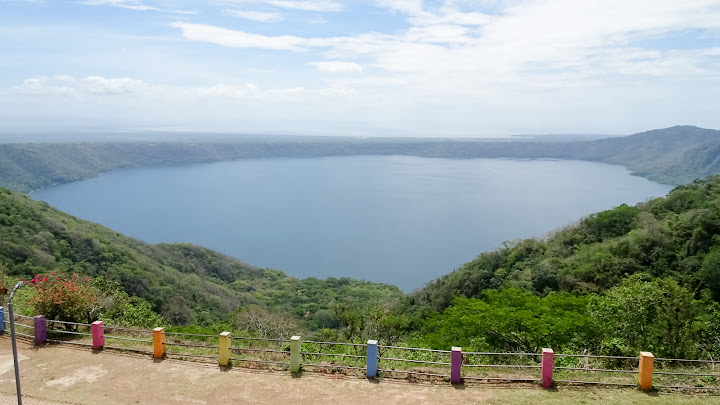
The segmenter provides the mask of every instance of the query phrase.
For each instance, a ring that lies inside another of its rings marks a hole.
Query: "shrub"
[[[75,273],[64,275],[53,273],[44,275],[39,274],[27,283],[34,288],[34,294],[31,303],[37,313],[42,314],[49,320],[54,320],[70,322],[90,323],[98,319],[98,314],[95,308],[99,293],[88,278],[80,278]]]

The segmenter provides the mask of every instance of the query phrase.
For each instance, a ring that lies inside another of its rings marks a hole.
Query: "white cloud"
[[[398,12],[410,15],[415,15],[423,13],[423,0],[372,0],[372,3],[380,7],[389,9],[394,12]]]
[[[308,11],[325,12],[337,12],[343,10],[343,6],[341,3],[331,0],[267,0],[266,3],[280,8]]]
[[[263,22],[278,21],[286,15],[287,23],[260,27],[236,19],[223,28],[207,13],[202,22],[190,18],[170,24],[185,40],[197,42],[187,53],[179,34],[162,44],[169,49],[176,45],[174,60],[161,53],[139,53],[149,57],[129,59],[122,53],[111,61],[124,69],[112,78],[47,76],[14,81],[20,85],[6,88],[6,93],[23,100],[41,100],[19,95],[48,94],[75,100],[102,100],[102,105],[116,103],[119,108],[131,108],[123,100],[145,100],[144,106],[164,105],[169,112],[177,105],[187,115],[200,116],[200,111],[220,118],[220,110],[232,117],[237,111],[279,122],[288,117],[323,120],[328,116],[371,122],[407,122],[406,126],[424,130],[426,125],[413,123],[419,119],[451,125],[488,128],[521,125],[530,130],[566,120],[574,121],[574,127],[600,131],[615,122],[668,121],[681,116],[684,123],[720,122],[716,117],[720,104],[720,47],[711,39],[720,37],[720,2],[716,0],[507,0],[376,0],[372,3],[394,14],[383,16],[379,24],[357,22],[353,14],[322,14],[331,24],[315,27],[304,23],[323,12],[343,9],[337,1],[223,0],[211,4],[248,3],[263,6],[256,11],[232,10],[236,17]],[[93,4],[159,9],[170,1],[96,0]],[[134,77],[162,77],[169,85],[152,84],[119,77],[135,71],[122,62],[126,59],[131,66],[151,66],[149,73]],[[367,18],[379,11],[345,2],[347,10]],[[113,76],[105,65],[95,71]],[[216,44],[196,53],[201,43]],[[356,33],[363,25],[375,31]],[[186,64],[177,70],[170,61]],[[198,55],[208,55],[207,60],[191,59]],[[352,21],[344,32],[341,24]],[[300,14],[289,10],[313,11]]]
[[[165,9],[147,5],[139,0],[86,0],[79,3],[81,4],[93,6],[98,6],[102,5],[111,6],[133,10],[142,11],[150,11],[163,12],[177,14],[186,14],[190,15],[199,13],[196,11],[192,11],[176,9]]]
[[[235,17],[240,18],[246,19],[258,22],[268,23],[282,21],[284,17],[278,13],[238,10],[230,9],[228,10],[224,10],[223,14]]]
[[[362,72],[363,69],[361,65],[353,62],[337,61],[316,61],[314,62],[309,62],[308,64],[315,67],[319,71],[323,72],[336,73],[353,73]]]
[[[146,85],[143,81],[130,78],[122,78],[108,79],[97,76],[91,76],[79,81],[80,87],[86,93],[97,95],[107,95],[130,94],[135,93],[143,89]]]
[[[257,86],[250,83],[246,83],[242,86],[236,86],[224,84],[219,84],[206,88],[201,88],[195,89],[200,96],[211,97],[223,97],[236,98],[255,97],[261,94],[261,93]]]
[[[57,75],[52,77],[46,76],[25,79],[21,85],[11,86],[11,91],[16,94],[33,95],[54,95],[69,96],[92,95],[127,95],[136,93],[148,87],[144,81],[128,78],[113,78],[109,79],[98,76],[92,76],[78,79],[67,75]]]
[[[341,40],[340,38],[306,38],[288,35],[278,36],[271,36],[255,34],[208,25],[176,22],[169,25],[181,29],[185,38],[190,40],[202,42],[207,42],[229,47],[238,48],[258,48],[274,50],[287,50],[297,52],[305,51],[309,47],[316,47],[329,46]]]
[[[52,78],[48,77],[37,77],[35,78],[31,78],[25,79],[21,85],[12,86],[10,89],[13,93],[28,95],[45,95],[49,94],[56,95],[77,95],[77,90],[70,86],[64,86],[52,83]]]

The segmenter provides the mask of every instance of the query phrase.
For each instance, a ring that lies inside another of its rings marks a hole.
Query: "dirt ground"
[[[109,351],[94,353],[90,348],[74,346],[51,346],[36,348],[25,342],[19,342],[21,379],[24,405],[88,404],[333,404],[365,404],[369,405],[390,404],[523,404],[554,403],[568,404],[583,403],[665,403],[669,404],[720,403],[719,396],[696,396],[674,393],[647,394],[631,389],[561,388],[557,390],[544,390],[534,385],[478,385],[453,387],[448,384],[415,383],[401,380],[370,381],[366,379],[308,372],[295,377],[284,371],[260,371],[237,367],[225,371],[214,364],[192,362],[169,359],[153,360],[150,356]],[[15,385],[10,339],[5,335],[0,338],[0,404],[16,404]]]

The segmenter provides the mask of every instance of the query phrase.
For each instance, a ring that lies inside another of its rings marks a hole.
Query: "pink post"
[[[543,388],[551,388],[553,385],[554,352],[553,349],[543,348],[542,351],[541,375]]]
[[[461,347],[452,347],[451,358],[451,376],[450,380],[452,384],[460,384],[462,380],[462,354]]]
[[[102,321],[96,321],[92,323],[91,328],[93,344],[93,350],[99,350],[103,348],[105,343],[104,330],[104,326]]]

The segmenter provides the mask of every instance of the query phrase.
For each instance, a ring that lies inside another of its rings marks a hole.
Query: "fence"
[[[89,324],[47,320],[41,315],[33,317],[16,315],[16,325],[23,330],[15,334],[33,340],[36,345],[51,343],[69,344],[90,347],[94,350],[112,349],[132,351],[150,355],[156,358],[173,357],[217,362],[220,366],[227,367],[235,363],[248,367],[256,366],[279,367],[294,373],[319,369],[356,373],[371,378],[384,377],[395,378],[399,376],[447,381],[453,384],[476,382],[512,382],[539,383],[544,389],[559,385],[600,385],[638,387],[645,391],[655,388],[718,390],[718,373],[706,372],[708,367],[712,370],[720,361],[656,358],[649,352],[640,352],[638,357],[602,356],[586,354],[555,354],[552,349],[543,349],[541,353],[515,353],[463,352],[460,346],[445,350],[379,345],[376,339],[363,344],[338,342],[302,341],[300,336],[294,336],[289,339],[270,339],[247,337],[233,337],[229,331],[214,335],[167,332],[162,328],[146,330],[105,326],[100,320]],[[5,331],[6,312],[0,306],[0,333]],[[586,378],[588,374],[603,375],[605,381],[593,381]],[[687,364],[700,369],[688,373]],[[677,370],[677,365],[685,365],[681,372]],[[653,370],[656,363],[662,366],[657,370]],[[58,325],[65,329],[53,329]]]

